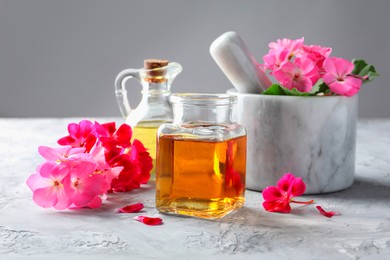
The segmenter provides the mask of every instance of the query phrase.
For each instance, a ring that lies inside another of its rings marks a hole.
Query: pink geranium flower
[[[325,59],[329,57],[329,56],[332,51],[332,49],[328,47],[325,47],[317,45],[312,45],[306,46],[308,45],[302,45],[302,51],[298,57],[304,57],[312,60],[316,65],[319,70],[322,71],[323,63]]]
[[[295,62],[288,62],[281,66],[279,70],[274,71],[274,75],[277,80],[285,87],[289,89],[295,88],[302,92],[309,92],[319,77],[318,71],[313,61],[309,59],[302,59],[296,58]]]
[[[60,210],[68,208],[71,204],[71,201],[65,193],[64,186],[64,180],[68,174],[68,169],[56,164],[55,162],[46,162],[39,166],[36,173],[31,175],[27,180],[27,184],[33,193],[33,199],[36,204],[44,208],[49,208],[53,207],[56,209]]]
[[[68,129],[69,135],[59,139],[57,144],[64,145],[69,145],[73,147],[85,147],[86,151],[87,152],[91,151],[90,150],[94,145],[97,139],[94,126],[93,126],[92,122],[91,122],[87,120],[83,120],[79,122],[79,124],[75,123],[71,123],[68,125]]]
[[[270,186],[265,188],[262,193],[264,199],[263,206],[267,211],[274,212],[287,213],[291,212],[290,202],[305,204],[310,204],[314,202],[313,200],[306,202],[302,202],[293,200],[293,197],[302,195],[306,191],[306,186],[300,177],[295,177],[292,173],[287,173],[277,182],[277,186]]]
[[[101,174],[95,174],[96,163],[92,161],[87,160],[83,161],[80,160],[78,164],[72,168],[68,176],[64,180],[64,185],[66,194],[72,202],[76,207],[86,207],[90,205],[93,207],[100,207],[102,201],[99,196],[105,193],[109,188],[110,184],[106,182],[105,176]]]
[[[302,38],[294,40],[288,39],[287,38],[279,39],[275,42],[273,42],[269,43],[269,48],[272,50],[284,49],[288,51],[290,57],[288,58],[291,58],[291,56],[296,54],[299,51],[303,44],[304,40],[303,36]]]
[[[89,155],[83,152],[87,149],[83,148],[74,148],[71,146],[66,146],[55,148],[53,148],[45,146],[38,146],[38,151],[41,156],[48,161],[54,161],[59,163],[68,161],[74,158],[85,157]]]
[[[360,89],[362,82],[361,78],[351,74],[354,68],[354,64],[347,60],[340,58],[332,57],[325,59],[323,66],[325,73],[323,77],[324,82],[328,85],[331,91],[337,94],[348,96],[352,96],[356,94]]]
[[[274,73],[272,72],[278,69],[284,64],[288,61],[289,53],[289,51],[284,49],[275,49],[277,50],[272,50],[267,54],[263,56],[263,60],[264,62],[263,66],[265,70],[271,70],[271,71],[270,75]]]
[[[123,167],[111,167],[107,162],[105,158],[104,148],[101,146],[94,146],[91,151],[91,156],[92,160],[96,163],[95,173],[98,174],[102,174],[105,178],[107,183],[111,184],[113,179],[117,178],[119,174],[123,169]]]
[[[82,120],[79,124],[71,123],[68,127],[69,135],[59,139],[58,143],[63,147],[55,148],[40,146],[38,151],[46,161],[37,171],[28,178],[27,183],[34,194],[33,199],[39,206],[59,209],[88,207],[93,208],[100,207],[108,192],[115,191],[127,191],[138,188],[149,180],[152,167],[152,160],[149,154],[141,142],[137,140],[131,142],[132,130],[130,126],[125,124],[116,129],[114,122],[105,124],[93,123],[87,120]]]
[[[285,63],[289,62],[294,55],[299,52],[299,50],[303,44],[303,38],[295,40],[286,39],[286,38],[284,39],[279,39],[275,42],[272,42],[269,44],[270,50],[268,54],[264,55],[263,59],[264,61],[263,67],[267,70],[271,70],[271,75],[276,70],[283,66]]]

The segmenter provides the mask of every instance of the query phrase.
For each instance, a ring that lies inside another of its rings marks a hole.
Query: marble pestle
[[[223,34],[216,39],[210,46],[210,53],[217,64],[239,93],[246,93],[259,94],[266,89],[272,84],[270,80],[262,69],[258,67],[258,63],[257,62],[241,38],[236,32],[231,31]]]

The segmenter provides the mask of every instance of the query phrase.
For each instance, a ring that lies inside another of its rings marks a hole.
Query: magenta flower
[[[264,199],[263,206],[267,211],[272,212],[288,213],[292,211],[291,210],[290,203],[310,204],[314,202],[313,200],[305,202],[302,202],[293,200],[293,197],[302,195],[306,191],[306,186],[300,177],[295,177],[292,173],[287,173],[277,182],[277,186],[270,186],[265,188],[262,193]]]
[[[90,150],[94,145],[97,139],[94,126],[93,126],[92,122],[91,122],[87,120],[83,120],[78,123],[80,124],[74,123],[72,123],[68,125],[68,129],[69,135],[59,139],[57,144],[64,145],[70,145],[73,147],[85,147],[86,151],[87,152],[91,151]]]
[[[328,85],[331,91],[335,93],[340,95],[351,96],[355,95],[360,89],[362,83],[362,79],[359,77],[351,74],[354,68],[354,64],[347,60],[340,58],[333,57],[325,59],[323,66],[325,73],[323,77],[324,82]]]
[[[37,173],[31,175],[27,180],[27,184],[33,193],[33,199],[36,204],[44,208],[49,208],[53,207],[56,209],[60,210],[68,208],[71,204],[71,201],[65,193],[64,186],[64,179],[68,174],[68,169],[56,164],[55,162],[46,162],[41,165],[37,168]]]
[[[295,88],[302,92],[309,92],[319,77],[318,71],[313,61],[309,59],[302,59],[296,58],[294,63],[292,62],[288,62],[281,66],[278,70],[274,71],[274,75],[277,80],[285,87],[291,90],[291,89]]]

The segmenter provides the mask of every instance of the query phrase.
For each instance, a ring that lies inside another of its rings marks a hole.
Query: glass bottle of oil
[[[154,179],[154,175],[156,162],[156,135],[158,127],[163,123],[172,121],[172,108],[169,102],[169,98],[172,81],[182,70],[181,64],[165,60],[149,59],[144,61],[144,68],[138,69],[127,69],[120,72],[116,78],[115,83],[116,95],[119,107],[122,114],[125,119],[125,122],[131,126],[133,131],[133,138],[141,141],[148,150],[153,160],[153,168],[151,171],[151,179]],[[125,85],[126,81],[131,78],[135,78],[142,84],[142,98],[140,103],[135,109],[131,109],[128,100]]]
[[[156,207],[160,212],[187,215],[196,217],[213,219],[222,217],[243,205],[244,201],[246,168],[246,131],[244,127],[231,121],[231,114],[232,106],[236,101],[236,97],[222,94],[173,94],[170,99],[173,106],[174,123],[163,123],[158,130],[157,149],[156,190]]]

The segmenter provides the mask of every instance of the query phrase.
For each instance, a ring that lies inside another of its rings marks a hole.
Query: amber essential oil
[[[199,140],[178,135],[163,135],[159,137],[158,146],[156,176],[156,207],[160,212],[169,213],[173,213],[211,219],[222,217],[244,204],[246,161],[246,136],[242,136],[223,141]]]

